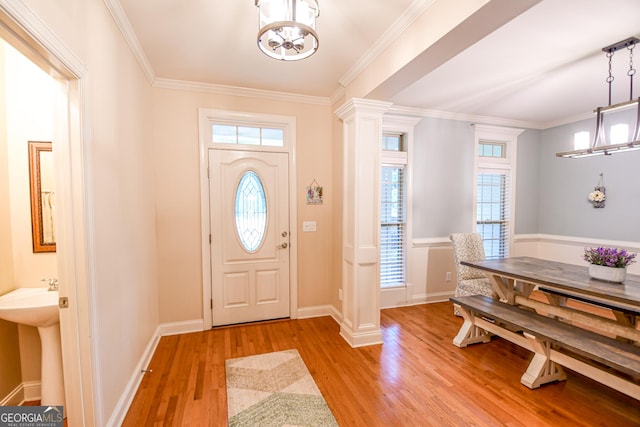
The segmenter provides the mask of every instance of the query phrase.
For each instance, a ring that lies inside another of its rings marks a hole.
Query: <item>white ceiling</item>
[[[607,103],[607,61],[601,48],[632,36],[640,38],[640,0],[544,0],[386,100],[400,106],[522,121],[542,128],[583,117],[596,107]],[[434,0],[320,0],[320,15],[317,26],[321,46],[316,54],[302,61],[286,62],[273,60],[260,52],[256,45],[257,25],[257,9],[251,0],[118,0],[132,30],[129,35],[140,48],[138,54],[146,64],[152,78],[249,88],[330,98],[339,90],[341,81],[355,72],[378,51],[381,42],[390,40],[404,24],[427,8]],[[628,52],[618,52],[614,57],[614,104],[629,98]],[[640,96],[640,72],[635,81],[635,97]],[[635,52],[635,65],[640,69],[640,45]]]

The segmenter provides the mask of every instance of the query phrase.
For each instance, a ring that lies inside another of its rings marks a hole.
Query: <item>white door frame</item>
[[[87,71],[83,64],[37,16],[22,1],[0,0],[0,25],[9,31],[0,29],[4,39],[35,63],[50,73],[60,84],[60,96],[56,101],[56,112],[55,123],[59,125],[54,130],[54,155],[58,219],[56,226],[57,241],[58,275],[60,282],[59,295],[69,299],[69,308],[60,310],[61,337],[66,401],[65,410],[69,425],[94,425],[96,419],[102,419],[102,407],[98,375],[96,370],[95,347],[96,325],[92,315],[96,311],[92,288],[95,281],[92,237],[89,227],[92,214],[87,205],[88,199],[85,184],[90,178],[85,163],[90,156],[86,142],[90,133],[86,109],[87,103],[86,79]]]
[[[211,250],[210,239],[210,211],[208,158],[210,149],[244,150],[255,152],[288,152],[289,168],[289,188],[290,260],[289,277],[290,318],[294,319],[298,317],[297,255],[297,199],[296,158],[295,154],[296,142],[296,117],[288,116],[230,111],[200,108],[199,113],[200,188],[201,212],[202,291],[203,317],[203,330],[212,328],[211,304],[212,294]],[[212,139],[212,126],[213,122],[225,122],[231,124],[245,124],[249,126],[280,127],[284,129],[284,147],[275,147],[246,146],[233,144],[213,144]]]

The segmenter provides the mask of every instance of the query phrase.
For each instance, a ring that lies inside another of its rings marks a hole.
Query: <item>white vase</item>
[[[619,283],[624,281],[626,277],[626,268],[624,267],[620,268],[603,266],[599,265],[589,264],[589,274],[592,278],[605,281]]]

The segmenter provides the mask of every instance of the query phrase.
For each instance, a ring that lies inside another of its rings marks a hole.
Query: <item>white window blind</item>
[[[506,257],[509,255],[509,234],[511,217],[510,208],[510,171],[506,169],[479,168],[477,179],[477,208],[476,229],[482,235],[486,258],[491,259]]]
[[[405,286],[405,248],[406,232],[405,199],[405,165],[395,165],[393,166],[382,166],[381,171],[381,221],[380,244],[380,282],[381,288]]]

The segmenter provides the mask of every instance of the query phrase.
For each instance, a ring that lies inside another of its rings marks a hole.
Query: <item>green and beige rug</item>
[[[234,359],[225,360],[229,426],[337,426],[337,423],[298,352],[294,349]]]

